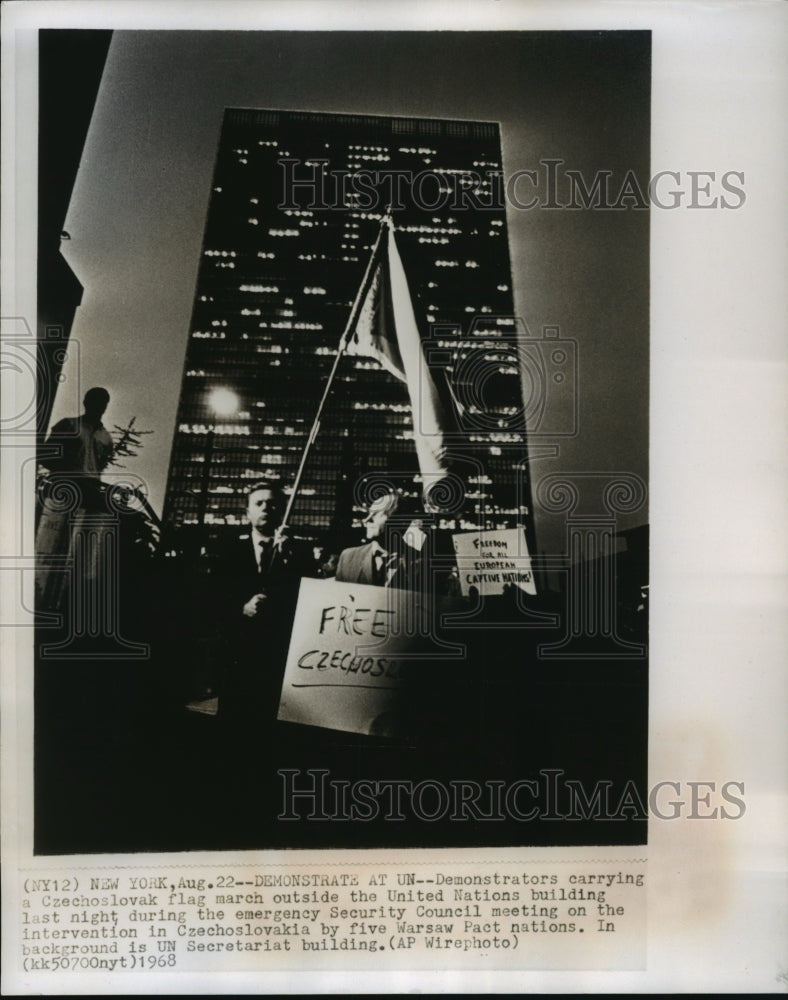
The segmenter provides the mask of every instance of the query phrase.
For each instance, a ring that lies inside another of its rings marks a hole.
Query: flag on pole
[[[346,349],[347,354],[374,358],[388,371],[407,386],[412,409],[414,438],[418,461],[425,487],[446,475],[448,466],[445,438],[450,428],[447,410],[442,402],[433,376],[426,362],[406,276],[396,244],[393,224],[388,220],[388,237],[383,246],[379,262]]]

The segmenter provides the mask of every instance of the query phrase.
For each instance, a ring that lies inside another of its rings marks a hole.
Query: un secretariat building
[[[533,552],[524,414],[504,198],[499,126],[495,123],[238,109],[225,111],[209,201],[165,501],[165,518],[216,536],[243,521],[244,491],[251,481],[265,476],[290,489],[386,208],[390,207],[427,365],[449,401],[453,426],[447,440],[455,484],[437,527],[452,530],[525,526]],[[363,483],[384,477],[415,497],[421,490],[413,433],[413,414],[406,386],[370,357],[342,356],[289,522],[301,537],[348,537],[359,521]]]

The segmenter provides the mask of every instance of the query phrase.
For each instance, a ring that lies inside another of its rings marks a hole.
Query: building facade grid
[[[164,517],[217,534],[243,522],[243,493],[250,482],[266,476],[289,490],[387,203],[391,203],[397,237],[429,366],[444,381],[454,406],[455,430],[448,447],[465,496],[442,516],[437,527],[454,530],[524,526],[531,532],[521,377],[517,348],[498,124],[239,109],[226,110],[213,177],[182,382],[165,503]],[[421,491],[407,388],[370,358],[346,356],[341,360],[332,394],[293,509],[292,527],[306,538],[331,532],[348,538],[360,522],[359,483],[367,477],[384,476],[414,495]],[[236,413],[219,417],[210,406],[211,391],[229,388],[239,399]]]

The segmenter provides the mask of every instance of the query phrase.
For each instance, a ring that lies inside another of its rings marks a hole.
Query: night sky
[[[65,227],[72,235],[63,252],[86,290],[71,333],[79,345],[80,388],[105,384],[113,397],[104,422],[125,424],[134,415],[139,427],[156,431],[126,468],[146,481],[154,508],[161,512],[212,172],[224,107],[232,106],[500,121],[505,177],[519,170],[537,170],[544,192],[545,159],[556,159],[591,180],[598,170],[612,171],[611,190],[617,192],[630,169],[646,182],[649,170],[650,42],[648,33],[388,32],[139,32],[115,32]],[[507,208],[516,307],[533,335],[549,324],[579,344],[579,434],[565,440],[531,438],[534,477],[563,469],[628,471],[646,478],[648,465],[648,211],[595,211],[519,210]],[[541,549],[553,550],[563,542],[563,523],[542,518]],[[535,445],[560,443],[558,457],[540,460]],[[66,391],[55,402],[53,421],[65,415]],[[517,189],[524,200],[533,196],[527,182]],[[76,368],[64,369],[73,387]],[[557,200],[568,201],[565,181]],[[645,521],[643,510],[631,523]]]

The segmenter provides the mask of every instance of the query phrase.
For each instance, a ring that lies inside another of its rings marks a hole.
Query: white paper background
[[[646,973],[408,974],[360,978],[310,974],[251,977],[148,979],[122,991],[181,992],[385,990],[780,991],[788,970],[786,939],[786,708],[786,417],[786,279],[788,260],[785,164],[788,160],[787,19],[785,4],[503,3],[289,4],[5,4],[3,10],[3,209],[2,214],[3,316],[35,316],[35,38],[27,32],[37,27],[265,28],[644,29],[653,30],[652,170],[736,170],[745,173],[746,204],[738,211],[652,211],[651,362],[651,780],[744,781],[747,812],[740,821],[651,820],[648,967]],[[21,629],[5,629],[3,637],[3,827],[5,907],[13,908],[13,859],[26,857],[30,826],[30,665]],[[13,552],[15,471],[4,450],[2,467],[4,555]],[[3,622],[17,600],[3,575]],[[22,732],[21,754],[13,756],[17,718]],[[24,982],[7,980],[6,992],[25,992]],[[121,988],[109,978],[95,993]]]

